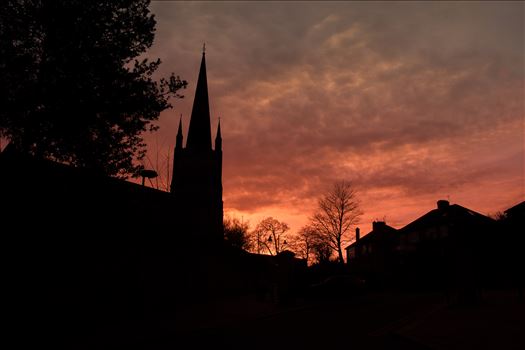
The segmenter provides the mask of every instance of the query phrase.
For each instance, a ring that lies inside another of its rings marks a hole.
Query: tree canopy
[[[280,221],[272,217],[266,217],[259,222],[255,228],[253,234],[255,238],[255,247],[258,254],[262,251],[267,250],[270,255],[277,255],[283,251],[287,246],[287,233],[289,230],[288,224]]]
[[[329,262],[332,252],[329,237],[328,237],[320,232],[312,225],[306,225],[300,229],[298,233],[290,239],[290,244],[292,249],[297,255],[299,257],[306,260],[309,265],[314,264],[321,264]]]
[[[168,101],[170,96],[183,97],[177,92],[188,84],[173,74],[168,78],[155,81],[152,76],[161,62],[140,58],[153,43],[156,22],[149,10],[149,0],[86,1],[82,0],[6,0],[0,6],[0,136],[8,139],[20,151],[74,165],[93,169],[109,175],[125,176],[137,173],[140,167],[136,161],[144,158],[146,150],[142,135],[144,131],[158,129],[153,123],[164,109],[171,107]]]
[[[225,217],[223,222],[224,234],[224,238],[226,242],[232,246],[248,251],[252,248],[252,243],[250,239],[249,232],[249,223],[241,220],[235,217],[229,217]]]

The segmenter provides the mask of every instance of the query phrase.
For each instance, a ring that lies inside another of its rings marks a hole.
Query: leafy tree
[[[223,225],[224,229],[224,233],[225,241],[229,243],[232,246],[245,250],[251,250],[252,244],[249,234],[249,222],[242,222],[237,218],[225,217]]]
[[[171,106],[168,101],[170,96],[183,97],[177,92],[188,84],[173,74],[169,78],[156,81],[151,77],[160,65],[160,60],[151,61],[140,57],[153,43],[156,22],[149,10],[149,0],[86,1],[82,0],[5,0],[0,6],[0,125],[0,137],[6,137],[19,151],[122,177],[138,172],[140,167],[136,161],[144,158],[146,150],[141,133],[159,128],[151,123],[158,119],[160,112]]]
[[[263,250],[267,250],[270,255],[276,255],[283,251],[288,244],[286,234],[290,227],[285,223],[271,217],[267,217],[258,223],[253,233],[255,240],[257,251],[259,253]]]
[[[362,214],[356,196],[356,192],[351,183],[346,181],[340,181],[335,183],[328,193],[319,199],[317,210],[311,218],[311,226],[328,242],[329,246],[336,254],[340,263],[344,263],[343,250],[343,245],[349,241],[346,237],[353,227],[359,222],[359,218]]]

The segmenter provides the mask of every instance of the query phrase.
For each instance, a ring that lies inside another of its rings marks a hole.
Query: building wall
[[[184,226],[185,230],[197,236],[214,241],[222,240],[223,232],[222,169],[222,152],[210,150],[206,152],[192,152],[186,149],[175,150],[172,192],[177,203],[177,215],[180,216],[179,223]]]

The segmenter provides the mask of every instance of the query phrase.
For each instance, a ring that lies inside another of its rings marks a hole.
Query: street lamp
[[[153,170],[148,170],[144,169],[140,171],[140,175],[142,178],[142,186],[146,185],[145,184],[145,178],[148,178],[150,181],[151,183],[151,179],[156,177],[158,176],[157,172]]]

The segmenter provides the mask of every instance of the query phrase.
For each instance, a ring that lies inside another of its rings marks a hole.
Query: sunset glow
[[[248,219],[253,227],[263,217],[272,216],[288,223],[294,233],[307,222],[319,196],[337,179],[349,179],[356,185],[364,214],[360,225],[364,233],[370,231],[372,220],[383,219],[397,229],[434,208],[437,199],[446,199],[484,214],[505,210],[525,199],[524,176],[524,4],[520,2],[468,2],[454,3],[420,2],[387,3],[375,2],[159,2],[150,6],[157,19],[156,40],[148,55],[162,59],[159,77],[173,72],[189,82],[184,99],[173,101],[174,108],[161,113],[158,133],[145,135],[149,145],[149,166],[156,167],[164,178],[167,170],[163,160],[172,155],[180,113],[186,137],[199,67],[202,43],[206,42],[207,72],[213,131],[220,116],[223,140],[223,178],[225,214]]]

